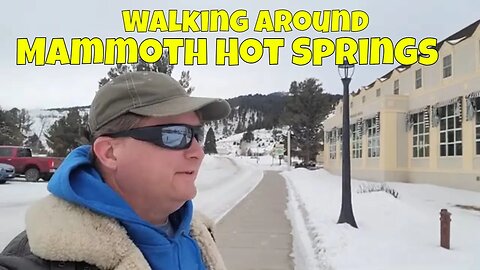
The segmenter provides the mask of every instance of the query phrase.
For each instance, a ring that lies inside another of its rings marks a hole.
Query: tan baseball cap
[[[229,115],[230,111],[230,106],[226,100],[216,98],[194,97],[189,96],[184,88],[173,78],[163,73],[142,71],[140,72],[131,72],[123,74],[113,79],[103,86],[98,90],[90,107],[89,120],[89,127],[91,132],[94,132],[109,122],[122,115],[129,112],[145,116],[149,116],[158,117],[176,115],[188,112],[199,111],[204,121],[219,120]]]

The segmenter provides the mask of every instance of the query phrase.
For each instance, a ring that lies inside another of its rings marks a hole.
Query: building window
[[[440,156],[462,156],[462,125],[460,113],[457,109],[457,103],[456,103],[438,108],[438,114],[440,118]]]
[[[412,124],[413,132],[413,158],[425,157],[429,157],[429,124],[426,120],[427,116],[425,112],[420,112],[412,115],[413,121],[412,120],[413,126]]]
[[[393,94],[395,95],[399,95],[399,81],[398,79],[394,81],[394,85]]]
[[[340,128],[338,130],[337,128],[338,136],[338,140],[340,145],[339,146],[339,156],[342,156],[343,142],[342,138],[343,134],[343,130],[344,129]]]
[[[335,132],[331,131],[332,132],[328,132],[329,142],[329,151],[330,159],[336,159],[336,136]]]
[[[376,96],[379,97],[381,93],[381,89],[379,88],[380,89],[376,89]]]
[[[419,69],[415,71],[415,88],[417,89],[422,87],[422,71],[423,70]]]
[[[451,54],[446,56],[443,59],[443,78],[446,78],[451,76],[452,74],[452,59]]]
[[[352,139],[352,148],[353,158],[362,158],[362,139],[361,123],[355,123],[357,124],[353,124]]]
[[[475,116],[476,118],[475,123],[476,137],[475,141],[476,147],[476,154],[479,155],[480,155],[480,97],[478,97],[475,99],[476,111]]]
[[[368,157],[379,157],[380,155],[380,140],[379,133],[377,127],[378,123],[376,118],[371,118],[373,119],[368,119],[366,122],[367,133],[368,137]]]
[[[363,96],[362,99],[362,103],[365,103],[366,99],[366,96]]]
[[[330,153],[330,159],[336,159],[336,143],[331,143],[329,147]]]

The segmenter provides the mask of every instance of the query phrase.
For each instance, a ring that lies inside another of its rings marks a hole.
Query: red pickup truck
[[[26,180],[33,182],[37,181],[41,178],[45,181],[49,181],[50,178],[59,166],[63,159],[54,157],[32,157],[32,153],[30,148],[18,146],[0,146],[0,163],[4,163],[9,164],[15,167],[15,171],[17,174],[21,174],[25,175]]]

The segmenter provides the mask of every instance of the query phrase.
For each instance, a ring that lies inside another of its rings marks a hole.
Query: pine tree
[[[273,141],[278,142],[282,141],[282,131],[279,129],[273,129],[272,132],[272,137]]]
[[[100,78],[99,84],[99,88],[106,84],[112,79],[120,75],[128,72],[137,71],[150,71],[162,73],[166,74],[171,76],[174,66],[170,63],[168,50],[164,50],[162,55],[158,61],[154,63],[146,63],[143,59],[139,57],[139,62],[133,65],[121,64],[117,64],[115,67],[111,68],[107,74],[108,77]],[[190,84],[191,79],[189,71],[182,71],[181,76],[179,83],[183,86],[189,95],[196,89],[192,86]]]
[[[323,93],[322,83],[318,83],[318,79],[309,78],[299,83],[295,81],[291,83],[290,90],[290,96],[286,104],[286,114],[287,124],[290,125],[293,134],[292,141],[292,149],[300,148],[300,152],[295,154],[307,162],[315,159],[317,154],[321,148],[321,142],[323,138],[323,133],[321,124],[330,109],[329,97]]]
[[[18,113],[16,119],[17,126],[20,131],[24,137],[25,139],[27,136],[27,134],[29,134],[31,130],[31,126],[33,125],[33,121],[31,119],[30,115],[26,109],[21,109]]]
[[[152,71],[166,74],[170,76],[171,76],[174,66],[170,64],[170,59],[168,50],[164,50],[162,56],[157,62],[153,63],[153,68],[150,70]]]
[[[34,134],[28,137],[25,141],[25,146],[26,146],[32,149],[32,152],[35,154],[46,154],[46,150],[43,144],[36,133],[34,133]]]
[[[207,154],[217,154],[216,143],[215,135],[213,129],[210,127],[206,135],[206,137],[204,147],[204,152]]]
[[[237,126],[235,130],[235,134],[241,133],[244,132],[245,129],[243,123],[241,119],[239,119]]]
[[[112,79],[117,77],[122,74],[132,71],[132,67],[128,65],[124,64],[117,64],[117,65],[109,70],[107,74],[109,76],[102,78],[99,82],[99,88],[106,84],[107,83]]]
[[[241,141],[248,143],[254,141],[255,137],[254,139],[254,135],[251,130],[252,129],[248,129],[247,132],[244,133],[242,137]]]
[[[228,123],[226,121],[221,123],[224,125],[223,128],[222,135],[225,137],[227,137],[231,135],[231,132],[228,126]]]
[[[67,115],[61,118],[54,123],[49,129],[46,134],[47,144],[52,150],[54,156],[59,156],[64,157],[71,151],[84,143],[82,136],[82,127],[86,126],[86,121],[87,117],[81,117],[79,113],[78,109],[71,109]]]
[[[0,145],[23,145],[23,142],[26,137],[22,130],[26,130],[29,131],[29,126],[22,129],[22,125],[19,122],[19,116],[21,111],[17,108],[13,108],[12,110],[6,111],[0,109]]]
[[[186,89],[187,93],[188,94],[190,95],[193,91],[195,88],[192,86],[190,86],[190,81],[191,79],[189,71],[182,71],[180,80],[179,81],[180,85],[184,88]]]

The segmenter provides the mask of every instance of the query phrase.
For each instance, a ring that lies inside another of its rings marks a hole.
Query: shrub
[[[395,198],[398,198],[399,194],[399,193],[385,183],[369,183],[367,184],[361,184],[358,189],[357,192],[358,193],[367,193],[383,191],[391,195]]]

